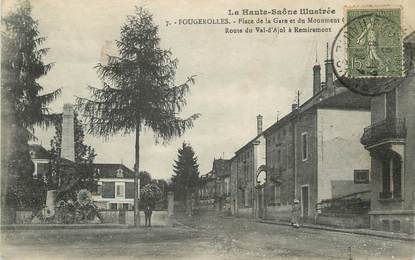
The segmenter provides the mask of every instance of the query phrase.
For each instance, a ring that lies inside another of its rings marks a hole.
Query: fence
[[[127,211],[119,210],[121,211],[109,210],[103,210],[99,212],[103,218],[104,223],[111,224],[123,224],[134,225],[134,211]],[[167,211],[153,211],[151,221],[153,226],[166,226],[169,222],[168,215]],[[28,224],[32,223],[33,216],[31,211],[16,211],[14,223],[17,224]],[[143,226],[145,219],[144,212],[140,210],[140,215],[141,223]]]

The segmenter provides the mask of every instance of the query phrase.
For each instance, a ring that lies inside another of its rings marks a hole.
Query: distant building
[[[231,194],[230,181],[230,176],[231,174],[230,169],[231,165],[230,160],[222,159],[214,159],[212,166],[212,170],[208,173],[200,176],[199,181],[199,202],[201,207],[207,209],[214,209],[217,211],[226,211],[230,209],[230,198]]]
[[[399,87],[387,93],[371,98],[371,124],[365,128],[360,141],[370,153],[371,159],[371,174],[370,179],[371,193],[370,224],[372,229],[387,231],[413,233],[415,229],[415,134],[415,89],[414,68],[412,63],[410,75]],[[412,62],[415,57],[415,32],[405,38],[405,54]]]
[[[34,168],[33,177],[36,178],[45,178],[50,169],[50,153],[42,146],[38,144],[30,144],[29,147],[29,151],[32,161],[34,164]]]
[[[212,172],[216,179],[216,188],[215,199],[216,209],[219,211],[226,211],[230,209],[230,186],[231,164],[230,160],[220,159],[214,159],[212,168]]]
[[[263,119],[262,115],[257,115],[257,135],[251,140],[238,150],[235,153],[233,168],[234,173],[236,169],[236,174],[231,175],[237,178],[237,199],[234,195],[234,200],[238,203],[236,208],[234,205],[234,210],[239,216],[252,217],[256,217],[264,205],[257,203],[263,201],[262,197],[263,197],[262,193],[258,193],[256,189],[256,176],[260,167],[265,165],[265,140],[262,129]]]
[[[215,206],[216,186],[216,178],[211,170],[209,173],[200,176],[199,179],[199,206],[203,209],[211,209],[213,210]]]
[[[237,165],[237,161],[236,156],[235,156],[230,159],[230,173],[231,171],[230,178],[230,198],[231,214],[233,215],[237,215],[238,213],[238,184]]]
[[[116,210],[122,209],[129,210],[133,209],[134,201],[134,171],[133,171],[122,164],[102,163],[94,163],[94,170],[99,177],[97,180],[98,188],[96,192],[93,192],[93,200],[99,208],[105,209]]]

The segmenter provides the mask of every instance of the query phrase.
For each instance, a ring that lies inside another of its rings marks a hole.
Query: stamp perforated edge
[[[344,25],[347,25],[348,21],[347,20],[347,11],[352,10],[359,10],[382,9],[400,9],[400,35],[401,53],[402,57],[401,62],[402,73],[400,77],[404,77],[405,70],[404,69],[404,49],[403,40],[405,37],[404,32],[406,27],[404,21],[405,23],[404,16],[404,9],[402,5],[347,5],[343,7]],[[377,79],[381,79],[383,78],[388,79],[392,78],[396,78],[398,77],[388,76],[357,76],[359,77],[353,76],[355,77],[350,77],[348,78],[355,79],[372,79],[370,78]],[[345,40],[344,45],[345,51],[347,48],[347,40],[346,42]],[[345,32],[347,32],[347,26],[345,26]]]

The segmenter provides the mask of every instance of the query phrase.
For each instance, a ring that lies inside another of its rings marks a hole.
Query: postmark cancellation
[[[403,53],[402,30],[402,7],[395,7],[383,6],[381,7],[345,7],[346,26],[345,30],[346,46],[346,76],[351,78],[374,77],[403,77]]]

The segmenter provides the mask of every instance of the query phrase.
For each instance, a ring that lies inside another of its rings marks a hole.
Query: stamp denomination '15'
[[[403,73],[403,50],[401,28],[401,8],[375,8],[351,8],[346,9],[346,17],[348,24],[346,30],[347,76],[352,78],[369,77],[401,77]]]

